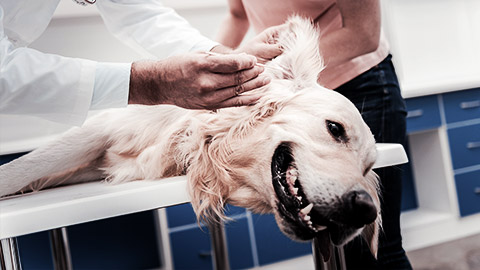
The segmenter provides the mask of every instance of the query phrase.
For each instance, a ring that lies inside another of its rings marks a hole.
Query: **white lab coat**
[[[110,64],[43,53],[26,47],[30,43],[40,36],[47,26],[60,0],[0,0],[0,114],[22,114],[38,116],[53,121],[76,125],[82,124],[92,103],[92,97],[112,97],[113,101],[103,98],[96,102],[98,108],[126,106],[128,100],[129,64]],[[153,58],[163,58],[171,55],[192,51],[210,50],[216,43],[204,37],[171,9],[163,6],[157,0],[97,0],[96,5],[108,29],[117,37],[146,57]],[[105,90],[108,94],[96,92]]]

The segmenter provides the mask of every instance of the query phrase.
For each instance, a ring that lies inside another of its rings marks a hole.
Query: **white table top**
[[[114,185],[103,182],[94,182],[61,187],[0,199],[0,239],[8,238],[61,227],[133,213],[166,207],[189,202],[189,198],[187,190],[187,180],[185,176],[149,181],[150,180],[137,181]],[[378,156],[374,169],[409,162],[402,146],[397,144],[377,144]]]

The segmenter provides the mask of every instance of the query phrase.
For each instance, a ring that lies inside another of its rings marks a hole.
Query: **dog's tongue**
[[[331,253],[331,246],[330,235],[328,231],[329,230],[323,230],[319,232],[315,236],[317,244],[317,248],[321,254],[323,258],[324,262],[326,262],[330,259]]]

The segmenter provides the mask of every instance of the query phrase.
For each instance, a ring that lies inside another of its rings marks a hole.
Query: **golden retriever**
[[[28,190],[36,190],[61,185],[104,179],[113,183],[146,179],[157,179],[187,174],[192,204],[199,218],[207,221],[216,216],[224,218],[223,209],[226,203],[247,208],[259,213],[274,213],[279,227],[287,236],[297,240],[309,240],[316,236],[320,243],[342,245],[361,233],[368,240],[373,254],[376,254],[380,221],[377,177],[371,169],[376,159],[375,140],[355,106],[346,98],[317,84],[317,77],[323,66],[318,49],[318,32],[311,22],[293,16],[288,22],[287,30],[281,33],[278,42],[284,47],[284,53],[269,63],[266,71],[272,78],[272,82],[260,90],[264,96],[253,106],[222,109],[215,112],[204,110],[188,110],[169,105],[147,106],[130,106],[126,108],[109,110],[88,120],[83,127],[71,129],[54,142],[0,167],[0,196]]]

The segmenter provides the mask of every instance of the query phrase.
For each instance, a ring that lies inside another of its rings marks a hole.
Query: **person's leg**
[[[405,144],[406,136],[405,119],[406,113],[405,104],[401,96],[397,78],[392,64],[389,57],[383,62],[349,82],[341,86],[335,90],[347,97],[356,105],[365,121],[372,131],[377,142],[385,142]],[[400,165],[387,168],[375,170],[380,177],[383,229],[380,235],[378,256],[377,260],[371,255],[365,241],[359,237],[345,246],[345,253],[348,269],[411,269],[411,266],[402,247],[402,240],[400,230],[400,215],[402,180],[402,170]]]

